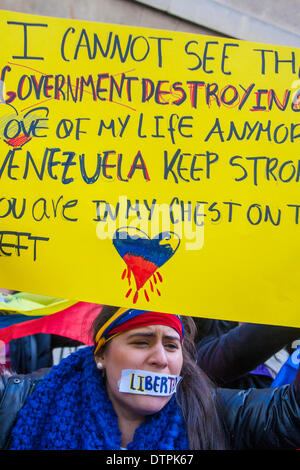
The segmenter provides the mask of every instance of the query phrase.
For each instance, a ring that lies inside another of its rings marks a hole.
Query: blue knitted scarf
[[[37,386],[19,413],[17,421],[13,429],[10,449],[61,449],[65,450],[82,449],[119,450],[121,445],[121,435],[118,425],[117,416],[108,397],[101,375],[95,364],[92,347],[87,347],[79,350],[61,361],[59,365],[52,368],[50,372]],[[127,448],[131,450],[183,450],[188,449],[188,444],[185,426],[174,397],[173,396],[166,406],[158,413],[147,417],[135,432],[133,440]]]

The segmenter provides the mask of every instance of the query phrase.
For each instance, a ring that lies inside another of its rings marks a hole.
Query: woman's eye
[[[131,344],[138,345],[145,345],[149,344],[145,341],[136,341]]]
[[[178,348],[177,344],[171,343],[169,343],[164,346],[170,349],[174,350],[178,349]]]

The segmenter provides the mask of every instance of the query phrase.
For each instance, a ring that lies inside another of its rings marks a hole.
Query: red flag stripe
[[[79,302],[59,312],[36,319],[32,319],[32,317],[28,316],[28,321],[6,327],[0,330],[0,338],[5,344],[12,340],[32,334],[43,333],[59,335],[79,341],[87,345],[92,345],[92,335],[90,331],[94,318],[101,312],[103,306],[98,304],[83,302]]]

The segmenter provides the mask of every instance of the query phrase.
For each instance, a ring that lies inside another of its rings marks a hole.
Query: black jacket
[[[271,377],[252,374],[251,371],[264,362],[285,346],[289,346],[292,341],[300,338],[300,328],[285,327],[256,324],[249,324],[245,323],[241,325],[235,322],[217,320],[200,318],[194,318],[198,332],[197,342],[198,364],[217,385],[228,388],[241,389],[252,388],[266,388],[270,386],[273,380]]]
[[[300,448],[300,370],[296,379],[291,385],[270,389],[261,389],[237,390],[218,388],[216,394],[217,401],[226,432],[232,449],[238,450],[243,449],[277,449]],[[0,448],[9,448],[10,435],[16,419],[18,411],[22,408],[26,399],[32,392],[36,385],[43,377],[45,371],[38,373],[20,376],[16,375],[9,377],[2,376],[0,380]]]
[[[51,334],[39,333],[40,334],[30,335],[13,340],[10,341],[9,348],[11,367],[17,374],[27,374],[43,368],[49,368],[53,366],[52,350],[55,348],[74,347],[84,344],[73,339]]]
[[[25,375],[4,374],[0,376],[0,449],[7,448],[9,443],[10,433],[16,420],[18,411],[22,408],[27,398],[33,391],[37,383],[41,381],[49,369],[41,369],[40,371]]]

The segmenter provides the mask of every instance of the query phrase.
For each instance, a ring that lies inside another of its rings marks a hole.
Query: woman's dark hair
[[[179,385],[176,397],[182,415],[185,421],[189,442],[189,448],[192,450],[218,450],[227,448],[223,426],[217,410],[217,406],[215,396],[215,386],[197,364],[197,354],[194,340],[196,333],[196,327],[192,317],[182,316],[181,319],[184,326],[183,357],[183,364],[181,372],[182,380]],[[104,306],[101,312],[95,319],[92,326],[93,330],[93,338],[94,342],[97,333],[104,323],[117,311],[119,307],[108,306]]]

